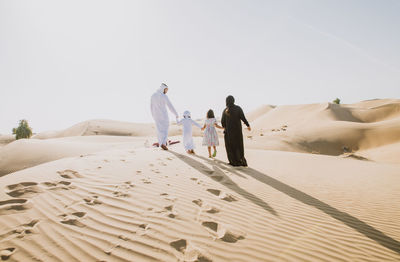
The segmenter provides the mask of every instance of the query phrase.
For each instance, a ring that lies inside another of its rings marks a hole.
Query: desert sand
[[[345,105],[326,103],[303,105],[273,106],[265,105],[247,115],[253,130],[244,130],[245,152],[249,167],[233,167],[227,166],[222,133],[217,158],[209,159],[202,144],[201,131],[195,130],[196,156],[185,154],[182,144],[174,144],[167,152],[151,146],[155,139],[154,124],[138,124],[106,120],[89,120],[64,130],[39,133],[32,138],[15,141],[8,135],[0,136],[0,253],[2,260],[15,261],[277,261],[400,261],[400,119],[400,100],[380,99]],[[171,140],[180,140],[181,128],[172,123],[170,130]]]

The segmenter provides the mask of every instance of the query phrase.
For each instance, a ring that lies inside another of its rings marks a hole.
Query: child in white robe
[[[201,126],[193,120],[191,119],[191,115],[189,111],[184,111],[183,116],[184,118],[177,122],[178,125],[182,125],[183,127],[183,144],[186,151],[190,154],[194,154],[194,148],[195,148],[192,136],[192,125],[194,125],[201,129]]]

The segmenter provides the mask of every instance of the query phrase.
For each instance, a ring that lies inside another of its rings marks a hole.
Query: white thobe
[[[162,144],[167,145],[168,138],[169,122],[169,118],[167,108],[168,107],[171,112],[178,118],[178,114],[166,94],[164,94],[164,89],[168,87],[162,85],[151,97],[151,110],[154,121],[155,120],[157,131],[157,136],[160,147]]]

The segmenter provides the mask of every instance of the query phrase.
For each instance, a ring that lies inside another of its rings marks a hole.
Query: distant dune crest
[[[400,163],[400,127],[400,100],[394,99],[375,99],[352,104],[339,104],[328,103],[278,106],[264,105],[246,115],[249,120],[253,129],[251,133],[244,132],[246,136],[245,143],[247,148],[298,152],[339,156],[393,163]],[[155,126],[151,123],[136,123],[99,119],[82,122],[64,130],[43,132],[35,135],[29,140],[20,140],[12,143],[13,137],[9,135],[0,136],[0,160],[0,175],[61,158],[103,150],[121,142],[122,137],[126,137],[126,141],[130,141],[135,138],[149,137],[149,143],[155,141]],[[173,122],[170,128],[170,136],[181,136],[181,129]],[[202,136],[201,130],[194,129],[194,136]],[[100,138],[99,136],[112,136],[115,138]],[[92,135],[99,138],[91,139]]]

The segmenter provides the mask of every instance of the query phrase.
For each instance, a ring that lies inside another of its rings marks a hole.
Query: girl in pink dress
[[[224,128],[220,126],[219,126],[216,119],[215,118],[213,110],[210,109],[207,113],[207,118],[203,127],[202,130],[204,130],[203,145],[208,147],[209,156],[210,158],[215,157],[217,152],[215,147],[219,145],[218,135],[217,134],[216,127],[222,129]],[[211,147],[213,147],[214,151],[212,155],[211,153]]]

